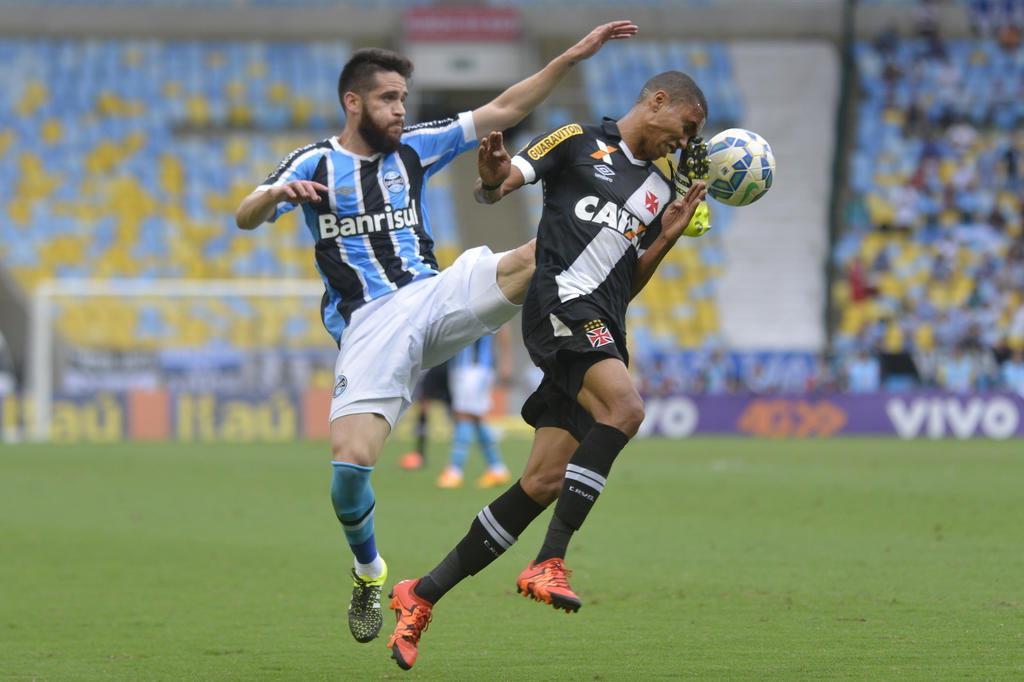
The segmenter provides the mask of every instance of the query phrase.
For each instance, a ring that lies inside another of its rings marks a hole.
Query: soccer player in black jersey
[[[502,554],[546,507],[558,499],[545,540],[535,560],[518,576],[517,587],[522,594],[571,612],[582,604],[568,584],[564,560],[572,534],[579,529],[605,486],[613,461],[642,424],[644,405],[627,371],[625,315],[628,302],[644,287],[667,252],[683,234],[698,236],[708,229],[705,196],[706,149],[698,136],[708,113],[706,99],[697,84],[684,73],[672,71],[653,76],[644,86],[635,105],[623,118],[594,125],[569,124],[536,139],[512,159],[504,149],[501,133],[494,132],[482,141],[478,156],[480,179],[476,192],[478,200],[491,204],[528,182],[544,181],[544,206],[536,244],[536,268],[523,305],[523,337],[532,359],[544,372],[544,380],[523,406],[523,418],[537,430],[523,477],[479,513],[465,536],[438,566],[418,580],[404,580],[394,587],[391,605],[399,620],[388,645],[399,667],[410,669],[418,654],[418,642],[437,600],[464,578],[477,573]],[[681,149],[679,170],[664,173],[655,161]]]

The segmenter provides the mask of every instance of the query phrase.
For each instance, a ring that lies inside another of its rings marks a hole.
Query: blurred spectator
[[[868,393],[877,392],[880,387],[880,369],[878,360],[862,349],[853,361],[849,363],[846,369],[847,381],[847,389],[854,393]]]
[[[729,359],[719,350],[715,350],[701,369],[705,392],[710,395],[719,395],[736,392],[738,385],[736,374]]]
[[[938,371],[939,385],[946,390],[959,393],[969,393],[974,386],[975,370],[971,357],[964,351],[963,347],[958,345],[951,355],[940,361]]]
[[[1021,395],[1024,396],[1024,350],[1017,348],[1012,354],[1003,364],[1001,368],[1001,376],[1004,387]]]

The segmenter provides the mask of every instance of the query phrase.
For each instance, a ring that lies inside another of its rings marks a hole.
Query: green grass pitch
[[[516,596],[513,578],[539,547],[547,514],[502,559],[452,592],[437,608],[414,671],[400,672],[384,646],[393,618],[388,616],[383,637],[365,646],[351,641],[345,620],[350,560],[327,496],[330,472],[324,444],[232,445],[0,446],[0,679],[137,680],[517,679],[528,680],[769,679],[1022,679],[1024,670],[1024,447],[1018,442],[902,442],[891,440],[784,441],[699,439],[634,442],[617,463],[605,492],[567,558],[584,608],[570,616]],[[395,464],[400,442],[389,447],[375,473],[378,539],[394,580],[421,575],[451,548],[494,491],[439,491],[432,483],[442,463],[438,445],[429,471],[404,473]],[[528,444],[505,443],[512,466],[521,467]],[[469,483],[481,465],[473,459]]]

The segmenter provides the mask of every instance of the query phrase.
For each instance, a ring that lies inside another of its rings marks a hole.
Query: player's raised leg
[[[624,363],[616,358],[609,357],[595,363],[586,371],[577,400],[596,421],[586,434],[566,466],[557,504],[541,549],[536,558],[520,575],[517,581],[517,589],[537,600],[568,611],[577,611],[581,603],[568,585],[568,571],[563,564],[573,533],[579,530],[603,489],[614,460],[639,428],[644,416],[643,403],[632,382]]]
[[[391,608],[395,611],[397,619],[396,627],[387,645],[399,666],[406,670],[412,667],[418,656],[418,642],[430,619],[433,607],[444,595],[464,579],[481,571],[511,547],[523,530],[547,508],[558,494],[566,464],[579,444],[565,430],[554,428],[537,429],[528,462],[521,479],[480,511],[471,524],[468,532],[437,566],[419,579],[400,582],[392,592]]]
[[[377,550],[374,528],[375,495],[369,479],[391,427],[381,414],[360,413],[341,416],[331,422],[332,475],[331,498],[336,515],[343,528],[346,539],[354,556],[352,597],[348,609],[348,619],[351,633],[358,642],[368,642],[377,637],[382,626],[381,595],[387,576],[387,566]]]
[[[536,240],[533,239],[519,247],[504,253],[499,260],[496,275],[496,281],[503,295],[512,303],[518,305],[522,304],[536,265]]]

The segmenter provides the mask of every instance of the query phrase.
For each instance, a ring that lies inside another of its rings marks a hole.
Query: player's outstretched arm
[[[317,203],[322,200],[318,192],[327,193],[329,188],[319,183],[305,180],[299,180],[263,189],[258,189],[249,194],[241,203],[236,211],[235,217],[237,226],[244,230],[252,230],[273,217],[278,204],[283,201],[289,202],[293,204],[312,203]]]
[[[477,130],[505,130],[519,123],[545,99],[574,65],[594,54],[609,40],[628,39],[637,33],[638,27],[630,20],[620,20],[598,26],[576,44],[550,62],[540,71],[510,87],[490,102],[473,111],[473,120]]]
[[[635,297],[646,285],[667,253],[675,244],[688,226],[699,206],[706,196],[706,184],[699,179],[693,183],[686,195],[677,199],[666,207],[661,217],[662,227],[660,234],[643,253],[638,260],[633,279],[632,296]]]
[[[478,151],[478,169],[479,175],[474,192],[474,196],[478,203],[492,204],[522,186],[525,180],[521,171],[512,165],[511,158],[503,144],[503,133],[493,130],[489,135],[481,139]]]

